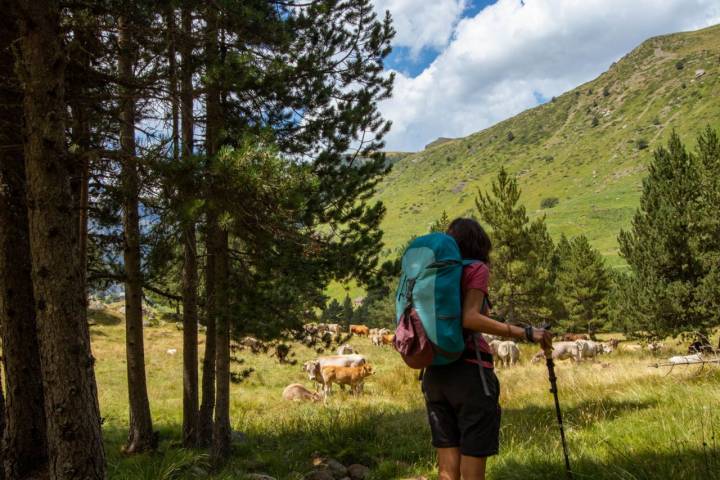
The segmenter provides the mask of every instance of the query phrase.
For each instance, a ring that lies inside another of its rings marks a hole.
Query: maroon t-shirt
[[[468,291],[472,289],[476,289],[481,290],[487,297],[488,293],[489,275],[490,274],[488,266],[482,262],[478,262],[464,267],[461,282],[461,290],[463,301]],[[464,333],[466,340],[465,355],[465,361],[477,364],[476,355],[476,340],[479,351],[492,355],[492,351],[490,346],[482,335],[474,335],[473,331],[465,329]],[[487,368],[493,368],[493,364],[482,360],[482,365]],[[484,314],[488,314],[487,308],[484,303]]]

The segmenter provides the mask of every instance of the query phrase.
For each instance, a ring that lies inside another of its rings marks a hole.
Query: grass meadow
[[[95,317],[97,324],[91,328],[110,479],[241,479],[247,473],[264,473],[280,479],[300,479],[311,470],[313,455],[331,456],[346,464],[361,463],[371,467],[371,479],[434,478],[434,457],[416,372],[408,369],[390,347],[375,347],[365,338],[355,338],[350,342],[367,356],[378,372],[366,382],[365,393],[358,398],[336,391],[327,405],[287,402],[280,399],[283,386],[296,381],[311,386],[301,370],[301,363],[316,356],[315,351],[295,345],[297,365],[282,365],[267,354],[243,353],[244,364],[233,368],[255,368],[255,372],[241,384],[232,386],[231,411],[233,429],[245,435],[234,444],[233,458],[224,470],[210,474],[205,452],[180,449],[182,390],[182,335],[172,323],[146,329],[146,360],[149,392],[155,428],[160,432],[160,447],[157,453],[125,457],[121,452],[127,427],[127,400],[124,347],[124,326],[120,316],[110,312]],[[557,373],[575,478],[639,480],[654,479],[720,479],[720,367],[677,367],[672,371],[648,367],[659,359],[647,354],[613,354],[602,358],[610,366],[590,363],[575,365],[560,361]],[[564,479],[559,436],[544,364],[529,364],[533,346],[522,345],[522,365],[499,371],[503,412],[500,455],[489,460],[489,479]],[[175,355],[167,354],[168,349],[178,349]]]

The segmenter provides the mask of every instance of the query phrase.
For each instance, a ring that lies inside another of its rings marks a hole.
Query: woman
[[[423,377],[423,388],[431,431],[433,446],[437,449],[440,480],[484,480],[487,457],[498,453],[500,418],[501,411],[498,403],[499,391],[499,382],[493,371],[492,352],[487,342],[479,333],[483,333],[538,342],[545,348],[551,345],[551,333],[545,330],[512,326],[489,318],[488,282],[490,273],[488,266],[491,240],[475,219],[457,218],[450,225],[447,232],[456,240],[463,258],[480,261],[464,267],[461,281],[462,301],[462,322],[466,339],[466,347],[461,359],[449,365],[428,367]]]

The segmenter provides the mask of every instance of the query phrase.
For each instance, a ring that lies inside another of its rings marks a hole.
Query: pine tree
[[[354,310],[353,309],[353,303],[348,293],[343,300],[342,309],[342,314],[341,319],[342,317],[341,325],[348,327],[353,321]]]
[[[552,278],[554,246],[547,232],[543,218],[530,223],[523,205],[519,205],[520,191],[516,180],[503,167],[492,184],[490,193],[480,192],[475,202],[481,218],[490,228],[493,245],[493,250],[491,254],[492,282],[490,296],[495,308],[495,314],[511,323],[537,323],[550,319],[556,304]]]
[[[598,251],[593,248],[585,236],[581,235],[570,242],[563,236],[558,246],[560,261],[557,278],[557,283],[559,298],[563,303],[568,315],[568,320],[562,323],[567,331],[586,331],[592,336],[605,325],[607,318],[607,301],[610,290],[610,278],[602,257]]]
[[[439,219],[432,223],[429,230],[431,234],[435,232],[445,233],[450,223],[450,219],[447,213],[444,209]]]
[[[699,201],[700,183],[696,157],[686,150],[677,134],[673,133],[669,140],[667,148],[661,147],[654,152],[654,158],[649,168],[649,174],[644,180],[640,206],[633,219],[631,230],[621,231],[618,238],[621,256],[628,262],[633,274],[629,281],[627,302],[621,305],[621,311],[638,332],[644,332],[651,336],[660,336],[702,326],[705,321],[695,305],[695,289],[703,275],[701,264],[693,248],[693,210]]]
[[[41,2],[25,1],[20,7],[20,57],[17,67],[24,91],[25,154],[28,208],[33,287],[37,322],[37,331],[43,380],[49,462],[49,476],[52,480],[81,478],[103,480],[106,476],[104,450],[101,433],[101,423],[86,314],[85,267],[79,251],[79,215],[74,207],[78,203],[70,184],[80,170],[77,158],[68,152],[65,138],[66,100],[64,96],[66,56],[58,1]]]
[[[340,323],[343,316],[343,309],[339,302],[335,299],[332,299],[327,305],[323,311],[320,318],[322,322],[327,323]]]

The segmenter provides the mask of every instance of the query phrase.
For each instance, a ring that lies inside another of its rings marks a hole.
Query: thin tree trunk
[[[198,290],[196,225],[194,219],[184,217],[182,221],[184,258],[183,273],[183,324],[183,446],[192,447],[197,445],[199,407],[198,376],[198,325],[197,300]],[[191,13],[186,6],[182,11],[183,40],[180,49],[182,58],[180,103],[182,103],[182,159],[185,164],[192,162],[193,148],[193,105],[192,74]],[[170,78],[172,95],[174,159],[178,161],[178,153],[175,149],[179,146],[178,129],[178,97],[175,41],[177,37],[175,22],[175,13],[173,9],[168,16],[168,27],[171,32],[170,65]],[[180,192],[184,195],[188,192]]]
[[[216,396],[213,435],[212,457],[215,464],[221,463],[229,457],[230,451],[231,431],[229,414],[230,384],[230,329],[227,303],[228,295],[228,232],[221,229],[217,243],[216,273],[218,303],[217,304],[216,329]]]
[[[139,216],[139,179],[135,143],[135,94],[130,87],[121,87],[120,110],[121,179],[123,195],[124,264],[125,272],[126,336],[127,375],[129,400],[129,428],[127,444],[123,450],[127,453],[135,453],[153,449],[157,446],[153,430],[146,384],[142,314],[143,283],[141,265]],[[126,19],[121,17],[119,21],[119,74],[126,85],[132,82],[134,50]]]
[[[184,256],[183,287],[183,419],[183,444],[187,447],[194,447],[197,442],[198,416],[198,337],[197,332],[198,328],[197,319],[197,263],[195,223],[190,223],[184,227]]]
[[[5,429],[5,404],[4,395],[2,387],[2,383],[0,381],[0,439],[4,435]],[[5,456],[1,448],[0,450],[0,464],[4,464],[4,460]],[[5,480],[4,468],[0,467],[0,480]]]
[[[43,386],[49,461],[49,476],[51,480],[90,479],[104,479],[106,475],[97,394],[86,314],[84,275],[79,249],[79,238],[70,179],[77,170],[77,158],[68,154],[65,144],[65,53],[62,48],[58,2],[50,0],[45,2],[22,1],[21,36],[22,60],[20,70],[24,88],[25,153],[32,275]]]
[[[23,98],[18,79],[13,75],[15,60],[9,45],[19,34],[15,22],[8,22],[7,28],[0,33],[0,153],[0,334],[2,341],[7,397],[3,398],[2,417],[2,462],[0,466],[0,478],[19,479],[24,479],[36,474],[41,475],[47,470],[47,450],[44,399],[32,286],[29,231],[26,197],[26,178],[23,151],[22,123],[23,115]]]
[[[171,103],[172,129],[172,153],[173,159],[176,163],[179,158],[180,145],[179,142],[179,105],[176,55],[177,51],[177,32],[174,7],[170,5],[166,16],[168,35],[168,68],[169,84]]]
[[[205,319],[206,329],[206,339],[202,367],[202,401],[198,417],[198,445],[206,447],[211,446],[212,438],[213,420],[215,400],[215,374],[216,336],[215,321],[216,291],[215,281],[216,273],[215,248],[213,244],[216,238],[217,220],[211,211],[207,213],[205,282],[205,293],[206,315]]]
[[[215,389],[216,375],[216,318],[218,307],[218,298],[216,285],[217,265],[217,250],[219,226],[213,193],[213,160],[218,150],[219,124],[221,120],[219,116],[220,108],[217,84],[211,80],[206,85],[206,124],[205,147],[207,159],[206,172],[210,185],[207,192],[206,233],[206,328],[206,341],[203,362],[202,391],[202,401],[199,420],[199,443],[204,446],[212,445],[213,423],[216,395]],[[217,13],[210,6],[207,10],[207,26],[205,34],[207,68],[214,68],[218,56],[217,33]]]

